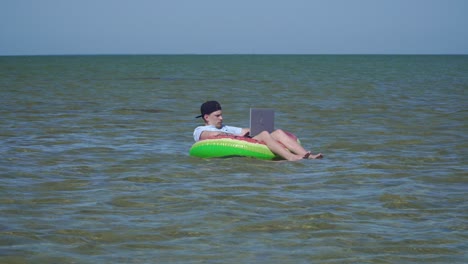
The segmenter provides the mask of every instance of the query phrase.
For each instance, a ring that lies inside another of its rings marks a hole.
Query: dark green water
[[[62,56],[40,57],[0,57],[0,262],[5,263],[463,263],[467,262],[468,216],[468,106],[468,56]],[[297,134],[305,148],[325,154],[325,159],[294,162],[275,162],[241,158],[203,160],[188,156],[200,103],[211,98],[222,102],[225,124],[248,126],[249,107],[268,107],[276,109],[276,126]]]

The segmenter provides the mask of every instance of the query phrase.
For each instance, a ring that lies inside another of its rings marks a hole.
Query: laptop
[[[268,108],[250,108],[250,137],[253,137],[257,135],[263,131],[267,131],[270,133],[274,131],[274,109]]]

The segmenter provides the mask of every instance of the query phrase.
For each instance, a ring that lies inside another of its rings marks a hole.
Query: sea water
[[[392,56],[216,55],[168,55],[164,56],[48,56],[0,57],[0,262],[5,263],[463,263],[467,261],[468,219],[468,56]],[[249,107],[275,108],[276,126],[297,135],[305,148],[325,156],[323,160],[283,161],[275,162],[246,158],[202,159],[188,156],[188,150],[193,143],[192,130],[200,124],[199,107],[205,100],[218,100],[222,105],[225,124],[248,127]]]

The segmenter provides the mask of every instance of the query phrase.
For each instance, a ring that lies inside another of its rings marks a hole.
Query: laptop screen
[[[268,108],[251,108],[250,111],[250,136],[253,137],[257,135],[263,131],[267,131],[270,133],[274,131],[274,109]]]

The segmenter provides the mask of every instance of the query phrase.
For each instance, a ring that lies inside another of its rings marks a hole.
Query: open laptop
[[[257,135],[263,131],[267,131],[270,133],[274,131],[274,109],[268,108],[250,108],[250,137],[253,137]]]

